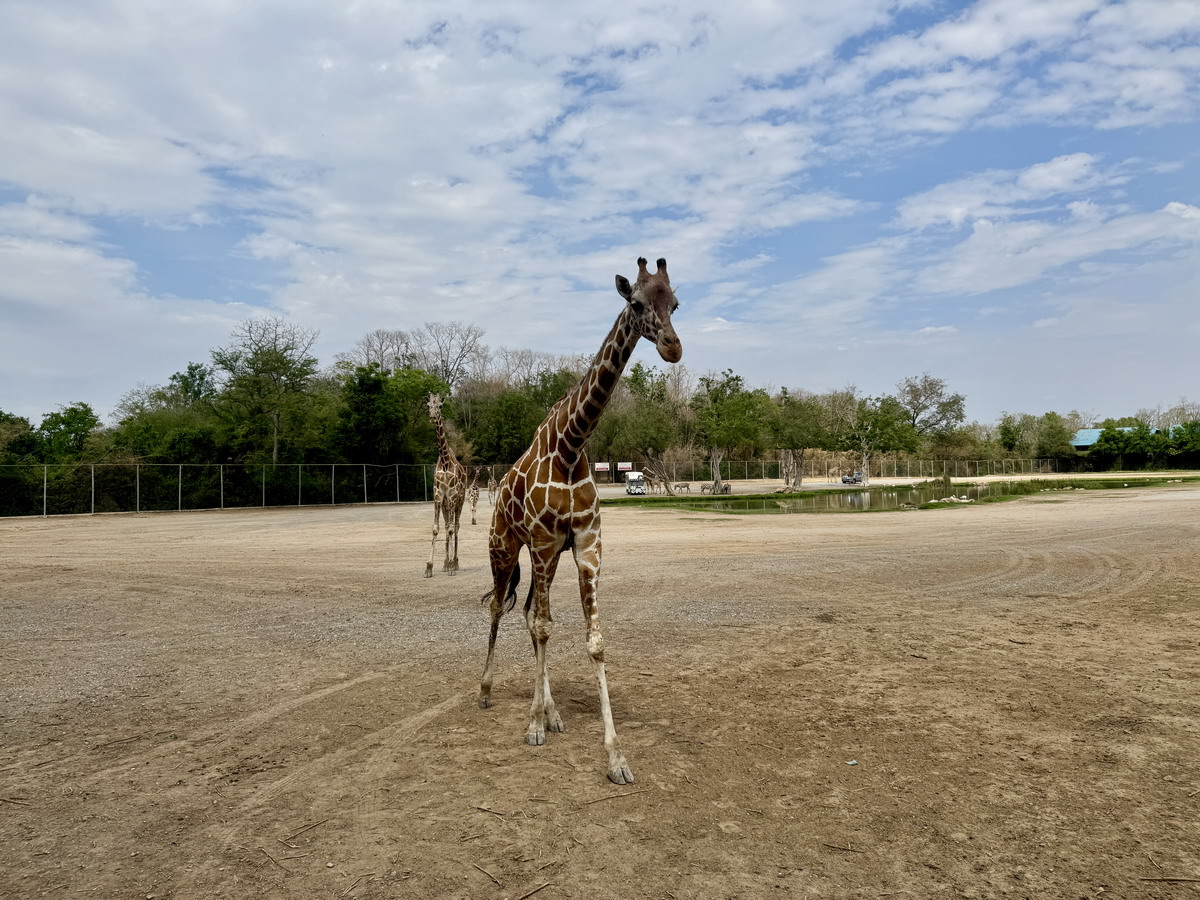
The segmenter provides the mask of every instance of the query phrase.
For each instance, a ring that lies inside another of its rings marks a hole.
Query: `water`
[[[1001,483],[992,483],[984,485],[967,487],[955,484],[952,493],[939,486],[900,487],[870,491],[849,490],[817,494],[798,498],[765,498],[716,500],[692,503],[685,500],[670,505],[691,510],[767,514],[827,512],[856,512],[900,509],[904,505],[916,507],[951,495],[976,501],[984,497],[1009,493],[1008,485]]]

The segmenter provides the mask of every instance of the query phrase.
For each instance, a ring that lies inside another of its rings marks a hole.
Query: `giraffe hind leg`
[[[497,564],[493,556],[493,590],[482,598],[484,602],[490,601],[491,622],[485,667],[481,680],[478,702],[479,708],[486,709],[492,706],[491,695],[495,646],[500,621],[505,612],[515,607],[517,587],[520,581],[520,569],[519,562],[514,555],[511,565]]]

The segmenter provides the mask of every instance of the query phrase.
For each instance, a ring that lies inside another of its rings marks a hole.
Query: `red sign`
[[[606,462],[596,462],[595,467],[596,471],[601,471],[605,472],[610,471],[610,463]]]
[[[618,467],[618,471],[633,471],[633,466],[632,462],[618,462],[617,469]]]

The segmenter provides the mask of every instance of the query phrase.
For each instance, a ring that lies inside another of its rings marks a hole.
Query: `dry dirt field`
[[[555,696],[568,728],[537,749],[522,743],[533,679],[528,637],[519,614],[504,619],[492,710],[474,704],[486,644],[486,525],[464,525],[461,574],[425,579],[430,505],[0,520],[0,896],[7,898],[639,898],[1200,898],[1200,485],[1166,487],[1037,495],[1015,502],[919,512],[753,517],[631,508],[605,509],[605,574],[600,595],[615,719],[637,783],[624,788],[607,783],[596,694],[569,557],[559,569],[550,653]]]

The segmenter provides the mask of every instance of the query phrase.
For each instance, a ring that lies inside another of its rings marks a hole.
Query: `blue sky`
[[[562,354],[594,351],[620,308],[613,274],[634,275],[637,256],[666,257],[682,304],[676,319],[687,367],[698,373],[732,368],[754,386],[889,393],[902,378],[929,371],[966,396],[968,418],[993,423],[1003,411],[1120,415],[1198,395],[1200,324],[1200,5],[1192,0],[984,0],[979,3],[889,0],[556,4],[526,2],[196,3],[8,0],[0,12],[0,410],[37,419],[61,405],[85,400],[104,416],[137,384],[158,384],[226,342],[238,321],[276,314],[321,333],[317,351],[326,365],[371,330],[458,319],[484,327],[488,344]]]

